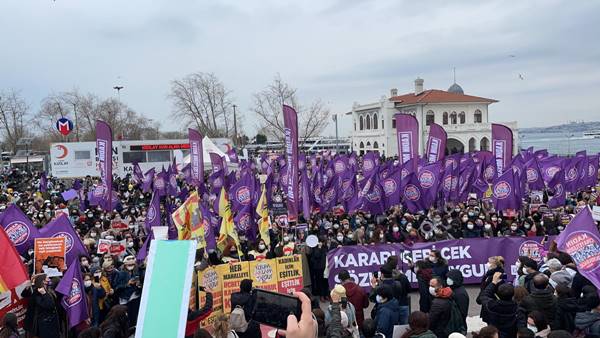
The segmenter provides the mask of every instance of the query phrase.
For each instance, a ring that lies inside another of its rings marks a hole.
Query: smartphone
[[[373,273],[373,277],[378,278],[378,271],[374,271]]]
[[[285,329],[287,325],[287,318],[289,314],[294,314],[299,322],[301,315],[301,301],[295,296],[272,292],[260,289],[254,289],[253,292],[254,308],[252,312],[252,319],[262,324],[280,329]]]

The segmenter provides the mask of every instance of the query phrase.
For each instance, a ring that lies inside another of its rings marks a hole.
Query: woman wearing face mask
[[[141,277],[142,275],[137,267],[134,256],[127,256],[123,261],[123,270],[119,272],[116,283],[115,294],[121,305],[127,305],[129,318],[137,318],[137,312],[138,310],[142,287],[142,282]]]
[[[482,234],[484,238],[489,238],[494,237],[494,230],[492,226],[489,222],[486,222],[483,227],[483,232]]]
[[[400,230],[400,228],[397,223],[393,223],[388,229],[388,231],[386,234],[386,238],[387,242],[392,243],[400,243],[404,241],[405,240],[404,236]]]
[[[250,260],[255,260],[259,261],[261,260],[273,258],[273,256],[269,251],[264,241],[260,240],[255,250],[251,250],[248,254]]]
[[[310,249],[307,254],[311,279],[312,294],[316,297],[320,297],[321,301],[325,301],[329,295],[329,288],[327,280],[324,277],[324,272],[326,265],[327,255],[328,249],[325,237],[319,237],[319,241],[316,247]]]
[[[497,272],[504,274],[504,258],[501,256],[490,256],[486,265],[487,270],[485,274],[482,278],[480,285],[480,292],[477,297],[476,302],[481,305],[482,304],[480,299],[481,295],[488,285],[492,283],[494,274]],[[485,307],[482,306],[480,314],[481,317],[484,322],[488,322],[488,314]]]
[[[475,225],[473,221],[469,219],[467,222],[463,231],[463,237],[466,238],[477,238],[481,237],[481,230],[477,227]]]
[[[431,262],[433,275],[438,277],[442,280],[446,280],[448,271],[448,267],[447,262],[441,255],[441,253],[437,250],[431,250],[428,257],[429,262]]]
[[[535,337],[546,338],[551,330],[545,317],[543,313],[539,311],[533,311],[528,314],[527,323],[527,328],[535,333]]]
[[[508,229],[504,232],[504,236],[525,236],[525,233],[518,227],[517,223],[515,223],[513,222]]]
[[[61,337],[59,321],[56,305],[56,295],[53,290],[48,288],[49,280],[45,274],[35,276],[33,284],[33,292],[29,304],[34,306],[33,331],[33,335],[42,338],[57,338]]]
[[[100,303],[106,296],[106,292],[102,287],[99,280],[94,281],[93,275],[89,273],[85,273],[83,279],[84,277],[84,283],[85,291],[87,298],[88,310],[91,323],[91,326],[98,326],[100,323]]]

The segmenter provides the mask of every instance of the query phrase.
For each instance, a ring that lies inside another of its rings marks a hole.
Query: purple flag
[[[145,193],[149,192],[152,188],[152,186],[154,181],[155,173],[155,168],[152,168],[146,172],[143,179],[142,184],[142,191]]]
[[[64,276],[57,286],[55,290],[63,295],[61,304],[67,313],[68,327],[71,328],[88,319],[89,320],[87,300],[87,296],[85,292],[85,288],[81,274],[81,268],[78,260],[76,260],[68,268]]]
[[[80,179],[75,179],[73,183],[71,188],[78,191],[81,190],[82,186],[82,180]]]
[[[418,158],[419,142],[419,128],[417,119],[413,116],[409,114],[395,114],[397,138],[398,152],[398,157],[401,164],[403,164],[414,158],[414,159]],[[416,162],[414,162],[413,172],[416,170]]]
[[[239,159],[237,155],[236,150],[232,147],[234,146],[228,146],[227,152],[227,156],[228,156],[231,163],[239,163]]]
[[[379,154],[374,152],[369,152],[363,156],[362,170],[363,176],[364,177],[370,177],[373,173],[377,171],[379,167]]]
[[[581,157],[573,157],[573,158],[565,160],[564,166],[565,186],[565,190],[573,193],[577,192],[577,185],[579,177],[578,168],[580,166],[580,162],[584,159]]]
[[[159,195],[155,192],[152,196],[149,207],[148,206],[145,222],[145,228],[147,233],[150,233],[152,231],[152,227],[161,225],[160,203],[160,199]]]
[[[219,171],[223,169],[224,167],[224,165],[222,157],[216,153],[210,152],[212,153],[209,153],[210,158],[212,167],[212,172],[214,173]]]
[[[508,166],[512,159],[513,139],[513,134],[511,129],[503,125],[499,124],[492,124],[492,141],[493,153],[496,164],[497,176],[502,175]]]
[[[308,175],[306,167],[304,170],[301,170],[302,178],[301,176],[302,192],[302,209],[304,218],[308,222],[311,216],[311,206],[313,202],[310,184],[310,180]]]
[[[365,179],[365,182],[362,188],[358,193],[358,198],[360,206],[359,209],[372,214],[375,215],[383,214],[385,211],[383,200],[383,193],[380,182],[380,178],[377,172]]]
[[[175,197],[178,195],[178,187],[177,180],[176,167],[172,166],[169,166],[167,173],[167,191],[170,196]]]
[[[74,262],[79,262],[79,256],[88,256],[88,253],[79,236],[75,232],[71,223],[67,215],[61,214],[56,218],[55,218],[40,230],[40,237],[50,238],[63,237],[65,238],[66,248],[66,262],[69,267]]]
[[[496,179],[492,188],[493,196],[493,200],[495,209],[499,211],[509,209],[518,209],[520,205],[519,201],[517,200],[515,183],[519,183],[515,181],[515,174],[513,170],[505,170],[505,172]]]
[[[139,163],[135,162],[133,165],[133,174],[132,179],[135,184],[140,184],[143,180],[144,176],[142,171],[139,165]]]
[[[594,155],[592,156],[588,156],[588,164],[586,182],[586,186],[592,186],[596,185],[596,184],[598,177],[599,162],[600,156],[598,155]]]
[[[539,164],[544,182],[547,184],[552,180],[556,173],[563,169],[563,159],[556,157],[551,157],[540,160]]]
[[[204,173],[203,146],[203,136],[197,131],[193,129],[188,129],[189,137],[190,149],[190,153],[191,175],[193,184],[198,187],[203,183]]]
[[[291,106],[283,105],[285,132],[286,160],[288,164],[288,172],[287,195],[288,221],[291,222],[297,222],[298,216],[298,205],[299,199],[298,192],[299,188],[298,157],[298,130],[297,113]]]
[[[538,161],[536,157],[532,157],[525,165],[526,169],[526,178],[527,184],[530,190],[544,190],[545,186],[539,166]]]
[[[189,163],[183,167],[181,171],[187,184],[191,185],[195,185],[195,184],[192,177],[192,172],[191,163]]]
[[[548,151],[545,149],[541,149],[543,150],[538,150],[534,152],[534,156],[539,160],[548,157]]]
[[[14,204],[9,204],[5,210],[0,215],[0,224],[17,250],[21,255],[25,254],[30,248],[33,248],[34,239],[40,237],[38,229],[34,226],[29,218]]]
[[[99,204],[105,211],[112,211],[112,135],[112,131],[109,125],[103,121],[97,120],[96,123],[96,144],[99,168],[100,168],[100,175],[102,182],[101,190],[103,195],[102,199]]]
[[[439,161],[423,167],[418,171],[418,176],[417,178],[419,182],[422,194],[421,201],[422,199],[422,206],[427,209],[434,205],[436,201],[438,193],[438,189],[441,179],[441,174],[442,162]]]
[[[146,238],[136,257],[137,262],[141,262],[145,260],[148,254],[150,243],[154,238],[153,232],[150,232]]]
[[[458,186],[458,178],[460,173],[459,168],[459,158],[457,154],[451,155],[445,159],[444,164],[444,172],[442,180],[442,196],[446,202],[452,201],[456,201],[456,193]]]
[[[39,186],[40,192],[46,192],[47,190],[47,185],[48,185],[46,173],[44,172],[42,172],[40,176],[39,182]]]
[[[402,193],[403,203],[411,213],[416,213],[424,209],[422,201],[423,192],[422,191],[421,186],[416,174],[413,172],[409,172],[403,179],[402,185],[403,189]]]
[[[70,200],[78,197],[78,194],[76,190],[74,189],[70,189],[61,193],[61,197],[62,197],[64,201],[70,201]]]
[[[165,196],[166,196],[167,192],[168,173],[165,171],[164,167],[163,167],[161,172],[156,175],[154,181],[153,185],[154,193],[157,193],[160,197]]]
[[[447,136],[447,134],[443,127],[435,123],[431,123],[430,126],[428,139],[426,147],[426,159],[428,163],[433,163],[444,159],[445,155]]]
[[[384,204],[387,209],[400,204],[401,200],[401,170],[400,166],[393,166],[388,169],[388,173],[385,177],[381,177],[381,185],[383,190],[384,196]]]
[[[553,196],[549,199],[547,204],[549,208],[557,208],[565,206],[566,200],[565,175],[562,170],[560,170],[554,175],[552,179],[548,184],[549,189],[553,192]]]
[[[231,203],[231,208],[232,212],[250,212],[252,208],[252,202],[254,191],[253,192],[254,184],[253,177],[251,173],[246,172],[229,190],[229,195]]]
[[[571,221],[566,228],[556,239],[557,247],[559,250],[568,254],[572,257],[577,267],[577,271],[594,284],[595,288],[600,288],[600,271],[598,268],[600,264],[600,235],[596,223],[592,217],[591,210],[587,206],[577,214]]]

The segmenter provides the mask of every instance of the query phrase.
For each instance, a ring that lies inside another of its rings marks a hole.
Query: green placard
[[[173,241],[153,240],[150,246],[140,308],[136,328],[136,338],[151,338],[184,337],[187,315],[196,248],[196,241]]]

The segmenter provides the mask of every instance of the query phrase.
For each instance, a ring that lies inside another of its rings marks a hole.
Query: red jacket
[[[352,281],[342,283],[346,291],[346,295],[349,302],[355,307],[356,316],[357,324],[361,328],[364,320],[364,311],[369,305],[369,301],[367,293],[358,285]]]

